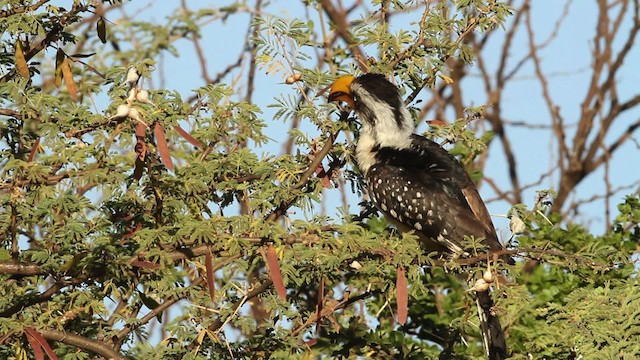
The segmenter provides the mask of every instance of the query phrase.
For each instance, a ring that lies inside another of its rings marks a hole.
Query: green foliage
[[[336,121],[335,107],[316,94],[330,84],[336,73],[356,73],[350,44],[327,42],[328,23],[283,18],[264,11],[252,20],[247,44],[258,68],[272,75],[300,73],[302,77],[265,106],[245,101],[230,78],[201,85],[185,98],[175,89],[145,90],[141,84],[157,79],[161,56],[178,55],[178,40],[206,38],[202,26],[246,11],[247,4],[238,2],[222,8],[175,12],[161,24],[128,19],[117,26],[107,21],[108,47],[81,25],[109,17],[118,1],[76,1],[66,8],[29,1],[4,1],[0,19],[2,48],[0,90],[0,242],[0,358],[28,359],[34,354],[23,329],[39,330],[62,359],[111,358],[111,350],[135,359],[284,358],[474,358],[482,356],[474,304],[463,283],[476,277],[487,267],[482,256],[464,267],[457,259],[440,259],[423,251],[414,234],[398,234],[363,200],[361,213],[332,218],[320,211],[323,197],[335,186],[362,194],[361,179],[353,168],[351,135],[343,135],[359,126],[354,121]],[[578,356],[638,356],[638,287],[632,255],[640,237],[640,198],[629,196],[609,234],[594,237],[579,225],[561,226],[561,219],[537,205],[531,212],[519,206],[518,213],[528,227],[512,244],[519,261],[513,268],[494,263],[498,273],[509,270],[494,296],[515,359]],[[371,2],[382,10],[406,11],[412,17],[409,27],[392,32],[378,12],[362,13],[351,35],[372,57],[362,60],[371,70],[393,75],[407,95],[447,79],[445,63],[451,56],[470,63],[474,55],[463,39],[467,34],[499,27],[511,11],[504,3],[495,1],[436,1],[429,12],[409,12],[423,2]],[[485,150],[492,133],[477,135],[466,126],[484,110],[479,107],[452,125],[432,128],[427,135],[453,143],[452,152],[468,165]],[[261,148],[274,142],[264,134],[271,119],[263,119],[265,109],[274,110],[277,122],[304,122],[308,127],[292,127],[289,133],[293,148],[285,155],[270,155]],[[405,268],[409,284],[409,322],[401,327],[394,322],[397,267]],[[288,296],[284,302],[269,285],[274,278],[263,257],[267,246],[275,247]],[[53,86],[56,70],[49,56],[60,47],[73,67],[72,85]],[[28,43],[30,79],[20,76],[15,55],[17,39]],[[319,5],[307,0],[306,11],[323,13]],[[132,68],[144,81],[125,81]],[[214,292],[207,290],[207,272],[213,272]],[[93,98],[104,98],[103,112],[96,110]],[[160,154],[169,152],[175,167],[174,171]],[[139,100],[139,91],[148,91],[148,101]],[[480,251],[478,242],[470,238],[469,247]],[[332,55],[318,59],[319,48]],[[212,257],[212,268],[207,269],[205,256]],[[169,146],[162,145],[159,134],[166,136]],[[122,105],[130,115],[118,116]],[[84,342],[72,341],[70,335],[81,337]],[[318,298],[323,308],[318,320]],[[158,323],[164,331],[159,339]]]

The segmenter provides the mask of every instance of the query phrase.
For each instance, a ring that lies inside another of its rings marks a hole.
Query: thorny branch
[[[353,58],[360,66],[365,73],[367,70],[367,59],[363,51],[349,32],[349,26],[346,17],[347,12],[343,9],[338,9],[331,0],[321,0],[322,7],[328,16],[330,21],[336,26],[336,31],[347,44],[351,50]]]

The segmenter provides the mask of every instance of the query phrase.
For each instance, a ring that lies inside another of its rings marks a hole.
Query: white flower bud
[[[129,94],[126,100],[127,101],[133,101],[136,97],[136,89],[132,88],[129,92]]]
[[[473,286],[469,291],[482,292],[488,291],[488,290],[490,286],[484,279],[478,279]]]
[[[143,122],[140,112],[135,108],[131,108],[128,117],[136,121]]]
[[[488,269],[484,271],[482,279],[487,283],[489,284],[493,282],[494,281],[494,277],[492,271],[489,269]]]
[[[131,87],[134,87],[137,83],[140,77],[140,75],[135,68],[132,67],[128,69],[125,82],[127,84]]]
[[[148,91],[144,90],[139,90],[136,96],[136,100],[140,102],[141,103],[149,103],[149,95]]]
[[[526,229],[526,226],[522,219],[516,215],[512,215],[510,219],[510,223],[509,226],[512,233],[513,234],[519,234],[523,233]]]
[[[130,112],[130,106],[127,104],[122,104],[117,107],[116,114],[111,117],[111,119],[118,118],[123,118],[128,116]]]

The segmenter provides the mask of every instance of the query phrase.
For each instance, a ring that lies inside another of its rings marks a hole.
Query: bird
[[[401,232],[413,231],[420,239],[424,250],[450,257],[468,256],[461,241],[466,237],[482,238],[491,253],[505,250],[498,238],[489,213],[474,183],[465,169],[450,153],[435,142],[415,133],[415,123],[403,100],[399,89],[382,74],[368,73],[356,77],[349,75],[341,76],[332,83],[328,97],[329,102],[343,102],[356,112],[361,124],[355,150],[355,161],[365,181],[367,192],[375,205]],[[483,338],[483,344],[488,359],[493,360],[508,358],[505,336],[494,309],[487,285],[483,291],[475,290]],[[501,255],[502,259],[511,264],[513,260],[507,255]]]

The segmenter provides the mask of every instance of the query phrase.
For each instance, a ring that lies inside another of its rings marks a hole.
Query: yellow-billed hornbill
[[[356,147],[356,162],[364,177],[369,195],[377,207],[402,231],[415,231],[428,251],[437,251],[447,255],[462,256],[466,254],[462,242],[465,236],[481,237],[491,251],[503,250],[487,209],[468,173],[455,158],[435,142],[414,133],[415,123],[404,104],[399,89],[380,74],[366,74],[358,77],[344,76],[333,82],[328,101],[344,101],[357,113],[361,123],[361,129]],[[478,291],[476,295],[479,307],[484,346],[489,359],[505,359],[508,355],[503,331],[493,308],[493,303],[488,291]],[[513,262],[511,258],[503,257],[508,262]]]

